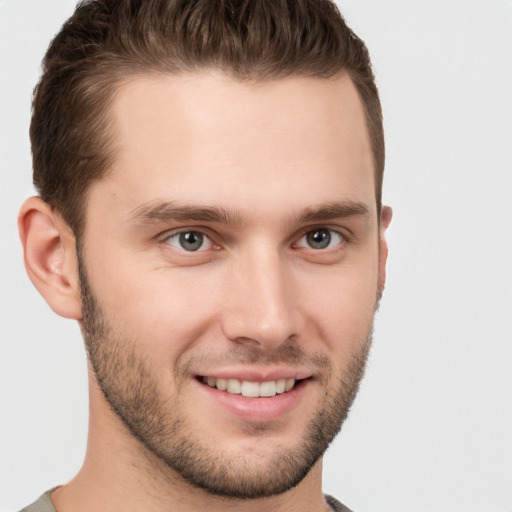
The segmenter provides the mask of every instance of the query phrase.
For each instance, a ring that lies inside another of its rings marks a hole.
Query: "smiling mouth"
[[[291,391],[301,380],[291,379],[281,379],[262,382],[257,382],[234,379],[226,379],[210,377],[199,377],[200,381],[211,387],[231,394],[257,398],[262,397],[272,397],[278,394],[283,394]]]

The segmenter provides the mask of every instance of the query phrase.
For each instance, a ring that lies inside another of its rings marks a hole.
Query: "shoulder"
[[[336,512],[352,512],[351,510],[336,499],[334,497],[327,495],[325,495],[325,499],[329,506]]]
[[[51,493],[53,489],[43,494],[39,499],[30,505],[22,509],[20,512],[56,512],[50,497]]]

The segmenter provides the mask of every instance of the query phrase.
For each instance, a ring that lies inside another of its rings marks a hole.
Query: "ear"
[[[386,237],[386,231],[391,222],[393,213],[391,207],[387,206],[383,206],[381,211],[379,241],[379,272],[378,277],[379,281],[379,294],[384,290],[386,278],[386,265],[388,254],[388,247]]]
[[[32,282],[56,314],[70,319],[81,320],[80,289],[79,284],[75,243],[75,238],[70,228],[60,215],[39,197],[31,197],[23,204],[18,217],[18,228],[24,252],[24,261],[27,272]]]

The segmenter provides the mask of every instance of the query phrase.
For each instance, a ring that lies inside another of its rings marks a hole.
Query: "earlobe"
[[[23,204],[18,217],[18,226],[24,253],[24,261],[27,272],[32,282],[53,310],[61,316],[81,321],[80,291],[79,287],[75,244],[75,240],[71,229],[55,211],[39,197],[31,197]]]
[[[382,207],[380,222],[379,245],[379,295],[384,290],[386,278],[386,266],[388,254],[388,247],[386,237],[386,231],[391,222],[393,214],[391,207],[387,206]]]

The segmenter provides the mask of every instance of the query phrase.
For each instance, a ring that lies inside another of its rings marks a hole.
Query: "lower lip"
[[[207,394],[210,400],[219,405],[230,413],[235,415],[244,421],[259,422],[277,420],[297,407],[300,400],[309,384],[309,379],[300,381],[291,391],[270,397],[245,397],[240,394],[231,394],[225,391],[221,391],[217,389],[197,381],[197,385]]]

